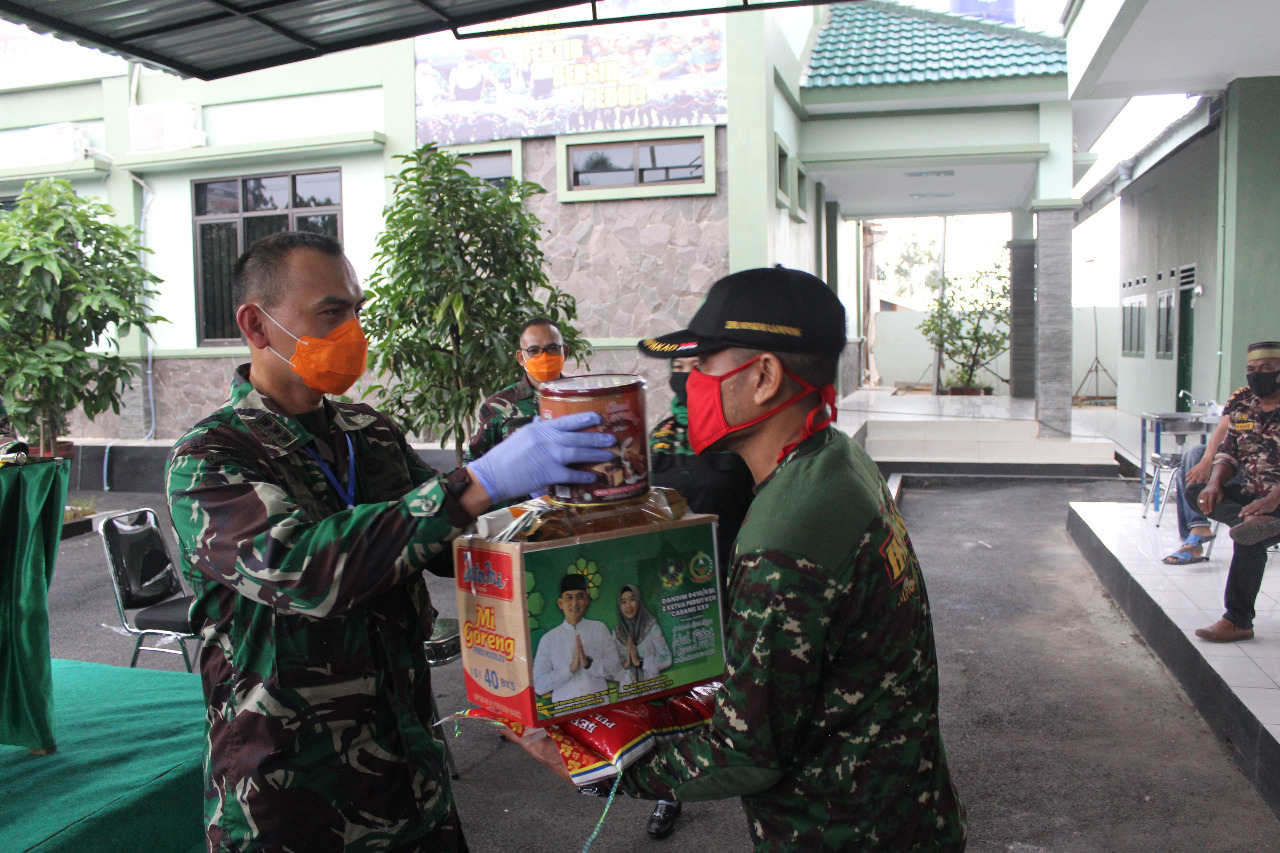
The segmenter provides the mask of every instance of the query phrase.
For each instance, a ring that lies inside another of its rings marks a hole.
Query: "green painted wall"
[[[726,16],[726,30],[728,90],[728,189],[732,202],[729,207],[729,272],[769,265],[772,254],[770,218],[775,204],[776,166],[760,167],[774,161],[773,104],[773,71],[766,52],[766,12],[745,12]]]
[[[1218,134],[1209,133],[1193,141],[1135,181],[1122,192],[1120,220],[1120,282],[1116,283],[1121,303],[1137,298],[1146,298],[1145,355],[1122,355],[1118,363],[1118,409],[1131,413],[1177,410],[1176,360],[1155,356],[1158,294],[1179,287],[1171,272],[1195,264],[1196,281],[1205,295],[1196,298],[1192,391],[1197,400],[1226,400],[1218,388],[1218,309],[1222,293],[1222,280],[1218,273],[1219,243],[1217,239],[1218,203]]]
[[[1229,84],[1224,114],[1221,195],[1223,210],[1223,294],[1221,344],[1224,364],[1218,388],[1222,397],[1243,383],[1246,348],[1253,341],[1280,339],[1280,195],[1280,77],[1239,79]]]

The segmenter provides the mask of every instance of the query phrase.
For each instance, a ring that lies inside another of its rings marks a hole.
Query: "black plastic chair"
[[[186,594],[177,566],[170,555],[154,510],[142,508],[102,516],[99,525],[121,623],[125,631],[137,637],[130,667],[134,667],[142,650],[182,655],[188,673],[193,670],[185,641],[198,639],[192,628],[189,613],[194,597]],[[177,640],[178,649],[142,645],[148,636]]]

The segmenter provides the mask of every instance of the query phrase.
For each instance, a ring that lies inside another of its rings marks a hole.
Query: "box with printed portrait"
[[[724,666],[722,623],[716,563],[714,515],[687,515],[682,518],[636,528],[547,541],[497,542],[473,534],[454,541],[454,554],[464,674],[469,699],[477,705],[527,725],[542,725],[621,701],[661,696],[723,676]]]

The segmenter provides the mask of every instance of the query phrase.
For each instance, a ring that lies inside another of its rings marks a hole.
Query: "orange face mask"
[[[294,335],[261,307],[264,314],[298,343],[292,358],[288,360],[273,348],[269,347],[273,353],[287,362],[302,379],[308,388],[317,393],[339,395],[345,393],[366,370],[368,343],[356,316],[345,322],[323,337],[304,336],[300,338]]]
[[[526,357],[524,366],[530,377],[540,383],[556,379],[561,375],[564,363],[564,355],[553,355],[544,352],[535,357]]]

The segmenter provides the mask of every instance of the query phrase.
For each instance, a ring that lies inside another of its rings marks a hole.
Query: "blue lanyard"
[[[310,444],[304,446],[304,449],[321,468],[325,476],[340,497],[344,500],[347,507],[354,507],[356,485],[355,478],[355,462],[352,442],[348,434],[344,431],[343,435],[346,441],[348,452],[348,470],[347,487],[343,487],[327,464],[320,457]]]

